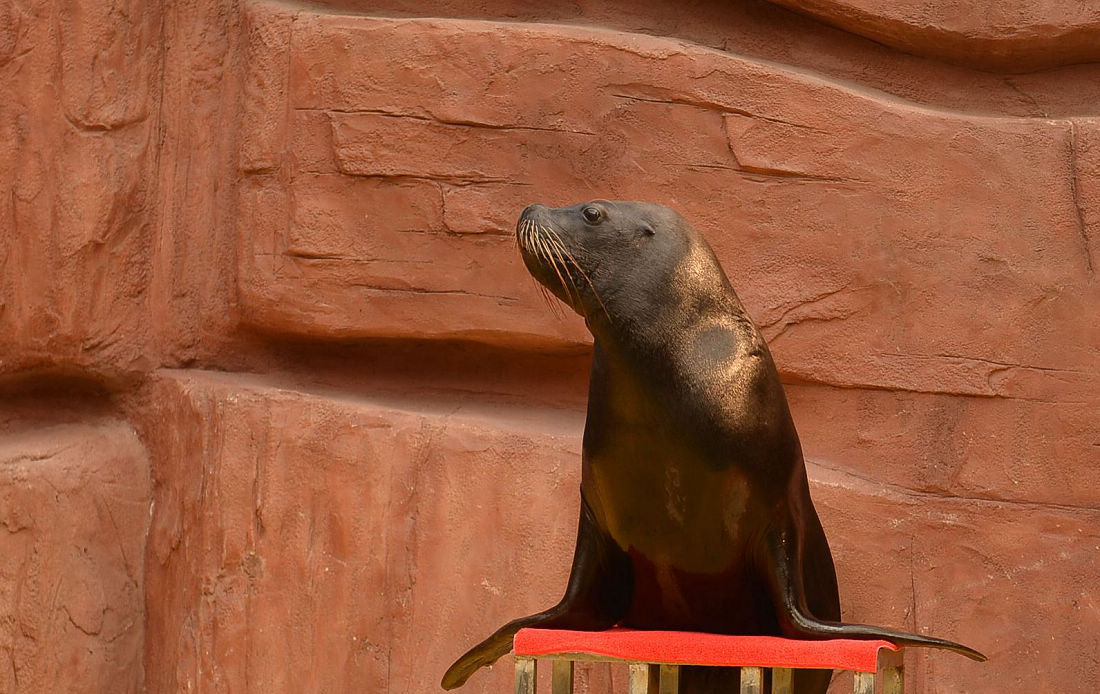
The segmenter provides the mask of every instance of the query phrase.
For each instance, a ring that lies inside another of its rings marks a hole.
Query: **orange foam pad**
[[[618,628],[594,632],[528,628],[519,630],[514,639],[514,653],[520,656],[540,656],[574,654],[585,654],[638,662],[717,666],[740,666],[843,669],[864,672],[876,672],[879,649],[900,650],[896,645],[882,640],[869,641],[842,639],[811,641],[764,636],[738,636],[691,632],[634,630]]]

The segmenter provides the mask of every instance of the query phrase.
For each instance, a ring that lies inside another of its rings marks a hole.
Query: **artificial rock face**
[[[1100,688],[1089,654],[1100,650],[1093,556],[1100,543],[1097,350],[1100,141],[1096,12],[1080,3],[906,3],[842,2],[558,3],[435,3],[431,19],[404,0],[333,0],[301,6],[256,1],[177,4],[33,0],[0,6],[0,133],[0,395],[7,459],[25,466],[57,441],[81,442],[5,484],[0,524],[32,507],[42,540],[4,552],[0,618],[0,691],[52,692],[68,681],[154,692],[334,688],[431,691],[459,644],[472,643],[512,615],[534,612],[565,583],[575,520],[589,343],[582,320],[549,312],[512,246],[513,217],[531,200],[646,199],[677,208],[707,234],[772,351],[804,446],[813,498],[832,541],[845,618],[979,643],[997,663],[997,681],[968,660],[920,651],[908,656],[914,691],[1026,689],[1036,670],[1050,674],[1052,688]],[[73,565],[61,538],[90,533],[99,590],[63,582]],[[594,691],[622,682],[624,673],[598,667],[577,676]],[[50,678],[28,671],[32,646],[59,655]],[[467,689],[506,690],[509,673],[499,668]],[[45,481],[85,480],[54,499]],[[28,586],[62,587],[54,603]]]

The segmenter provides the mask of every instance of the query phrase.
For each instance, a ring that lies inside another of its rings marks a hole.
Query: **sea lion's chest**
[[[647,557],[656,564],[694,573],[719,573],[727,571],[740,555],[747,540],[756,530],[754,506],[758,503],[748,477],[736,467],[718,467],[700,459],[688,444],[658,436],[658,432],[638,430],[618,438],[614,448],[585,452],[583,491],[598,521],[623,550]]]
[[[744,426],[746,418],[729,408],[723,394],[735,389],[736,368],[714,364],[699,367],[697,355],[685,349],[610,356],[597,344],[590,384],[588,416],[585,427],[582,482],[583,492],[598,521],[622,549],[646,557],[655,564],[693,573],[724,573],[744,557],[768,515],[766,507],[772,495],[768,478],[761,474],[761,450],[743,442],[762,439]]]

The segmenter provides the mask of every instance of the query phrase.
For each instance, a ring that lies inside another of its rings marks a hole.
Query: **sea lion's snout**
[[[518,218],[516,231],[519,235],[525,226],[538,226],[549,210],[545,205],[536,203],[526,206]]]
[[[535,215],[548,209],[545,205],[534,203],[527,206],[520,215],[521,220]]]
[[[561,208],[552,208],[539,204],[530,204],[522,211],[517,222],[516,237],[521,256],[527,269],[543,289],[548,291],[581,315],[585,315],[582,287],[582,283],[593,289],[589,278],[571,247],[568,230],[559,227]]]
[[[544,215],[548,208],[545,206],[537,203],[528,205],[521,213],[517,221],[515,233],[520,246],[523,250],[530,250],[532,240],[532,236],[535,232],[536,228],[540,226],[540,218]]]
[[[539,227],[543,225],[541,219],[549,208],[540,204],[532,204],[525,207],[518,219],[515,232],[520,248],[526,252],[534,252],[536,244],[535,236],[539,233]]]

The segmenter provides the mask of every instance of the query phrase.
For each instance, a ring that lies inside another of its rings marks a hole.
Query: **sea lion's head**
[[[682,305],[689,296],[729,286],[708,244],[679,213],[656,203],[596,200],[567,207],[551,208],[536,203],[525,208],[518,221],[516,233],[524,264],[537,281],[584,318],[592,329],[605,320],[610,323],[641,323],[672,304]]]

